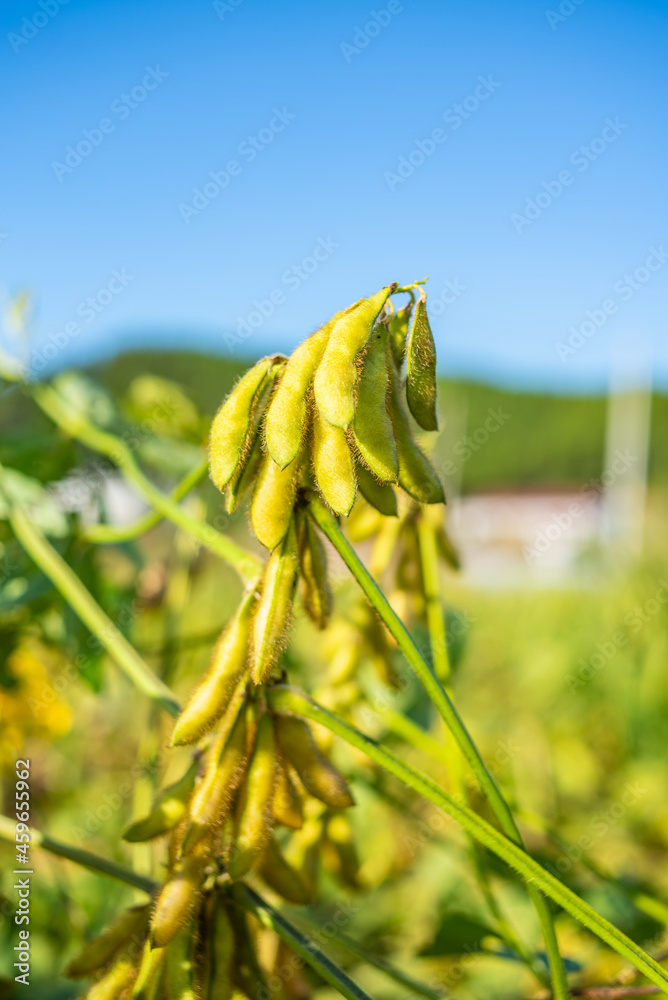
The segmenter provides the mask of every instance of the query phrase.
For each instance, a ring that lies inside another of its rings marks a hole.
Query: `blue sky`
[[[606,383],[612,365],[626,370],[652,362],[656,381],[667,385],[668,204],[666,194],[668,4],[609,0],[514,2],[403,0],[325,3],[204,0],[5,1],[0,8],[0,73],[4,147],[0,201],[0,280],[5,297],[27,287],[34,292],[33,349],[73,362],[123,346],[183,344],[246,356],[292,347],[337,309],[393,280],[408,282],[429,274],[429,298],[442,371],[519,384],[577,389]]]

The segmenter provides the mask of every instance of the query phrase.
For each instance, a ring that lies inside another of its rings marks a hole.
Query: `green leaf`
[[[459,955],[465,951],[469,953],[484,951],[482,940],[487,937],[499,937],[491,928],[461,912],[450,910],[442,915],[434,935],[432,942],[419,953],[421,957],[430,957],[450,955]]]
[[[13,505],[22,508],[33,523],[39,527],[45,534],[60,537],[66,536],[68,532],[68,522],[64,513],[58,506],[53,496],[42,485],[39,481],[10,468],[6,468],[2,472],[0,483],[0,519],[8,519]]]
[[[101,427],[111,427],[117,419],[117,411],[113,399],[106,390],[91,378],[79,372],[70,372],[59,374],[52,382],[59,395],[67,402],[68,409],[85,417],[94,424]]]

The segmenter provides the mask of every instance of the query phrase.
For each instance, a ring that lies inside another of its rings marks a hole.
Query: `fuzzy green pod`
[[[206,979],[201,1000],[230,1000],[233,992],[232,976],[232,966],[234,947],[234,934],[228,911],[219,895],[213,901],[210,924],[208,931],[206,962]]]
[[[323,834],[323,820],[321,816],[312,816],[305,821],[303,828],[292,836],[286,851],[287,859],[292,867],[296,869],[306,887],[311,900],[316,899],[318,894],[318,882],[321,863],[321,842]]]
[[[389,483],[379,482],[367,468],[358,462],[356,469],[356,474],[359,490],[366,501],[382,514],[386,516],[397,516],[398,512],[396,493]]]
[[[219,490],[223,490],[233,475],[242,456],[251,423],[253,407],[259,392],[270,370],[277,360],[273,357],[266,357],[257,362],[236,384],[217,412],[212,423],[209,442],[209,462],[211,479]]]
[[[141,936],[147,927],[150,916],[150,905],[131,907],[125,911],[107,928],[98,936],[87,943],[75,958],[71,960],[65,971],[66,976],[73,979],[90,977],[97,972],[112,959],[133,936]]]
[[[407,365],[406,388],[407,401],[411,412],[418,424],[427,431],[438,431],[438,422],[436,401],[437,393],[436,368],[436,350],[426,310],[426,297],[422,291],[415,308],[407,345]]]
[[[353,431],[356,444],[362,459],[381,482],[397,482],[399,470],[399,463],[392,422],[387,410],[388,376],[388,349],[386,328],[381,324],[375,327],[370,337],[357,387]]]
[[[277,741],[280,749],[297,773],[305,788],[311,795],[333,808],[344,808],[354,805],[354,801],[345,778],[320,750],[316,744],[309,726],[304,720],[294,716],[275,713],[274,718]]]
[[[332,597],[328,580],[326,551],[319,534],[308,517],[301,516],[298,526],[298,538],[301,592],[306,610],[313,622],[321,629],[326,628],[332,608]]]
[[[337,315],[296,348],[284,368],[277,388],[268,407],[265,420],[265,432],[267,448],[274,462],[282,469],[289,465],[297,456],[301,447],[307,416],[307,394],[316,367],[322,355],[332,327],[341,314]]]
[[[273,722],[270,713],[265,713],[259,720],[255,745],[235,822],[234,843],[231,851],[228,869],[231,878],[238,879],[247,873],[264,849],[271,835],[273,822],[272,809],[277,777],[277,757]]]
[[[397,368],[401,369],[405,355],[407,335],[413,306],[412,299],[406,306],[396,312],[391,318],[389,322],[389,341],[392,352]]]
[[[228,912],[233,931],[234,941],[232,968],[232,981],[235,987],[242,992],[249,998],[263,998],[271,996],[265,975],[258,961],[255,945],[242,904],[240,902],[230,905]]]
[[[413,437],[408,416],[401,397],[400,381],[398,372],[392,364],[390,371],[390,402],[389,407],[394,429],[400,465],[399,484],[410,496],[422,503],[446,503],[442,484],[428,458],[418,446]]]
[[[282,544],[273,551],[267,562],[261,585],[261,591],[251,626],[251,677],[255,684],[265,683],[286,643],[292,610],[292,604],[299,568],[296,532],[293,518]]]
[[[190,797],[198,770],[198,763],[196,759],[180,779],[161,790],[154,800],[148,816],[131,824],[123,834],[123,839],[131,843],[136,843],[151,840],[168,832],[176,827],[185,814],[189,797]]]
[[[318,487],[327,503],[335,513],[345,516],[349,514],[354,503],[356,492],[356,482],[352,455],[345,431],[340,427],[329,424],[316,410],[313,421],[313,468]]]
[[[194,743],[215,724],[228,708],[236,687],[247,667],[247,653],[251,621],[255,600],[253,588],[247,591],[235,615],[222,634],[214,649],[209,668],[195,687],[176,722],[172,737],[172,745],[182,745]]]
[[[257,395],[257,401],[253,408],[250,426],[240,461],[225,490],[225,508],[228,513],[233,513],[237,508],[241,500],[254,482],[260,467],[264,453],[262,427],[268,401],[271,394],[276,373],[280,371],[281,366],[275,365],[269,372]]]
[[[144,949],[136,980],[133,985],[132,996],[133,1000],[157,1000],[165,964],[166,950],[162,948],[151,948],[150,941],[146,940]]]
[[[360,301],[355,308],[347,312],[337,320],[332,329],[321,360],[315,371],[314,386],[316,404],[323,418],[331,424],[345,429],[352,423],[354,412],[354,388],[357,375],[355,359],[367,342],[374,323],[389,296],[395,289],[397,285],[389,285],[371,297]]]
[[[205,772],[191,799],[189,814],[190,822],[183,843],[184,852],[191,851],[207,832],[221,821],[229,812],[234,796],[245,773],[248,760],[248,710],[244,704],[240,709],[238,703],[230,708],[231,718],[226,717],[222,731],[210,751]]]
[[[167,1000],[196,1000],[193,958],[195,931],[194,925],[190,922],[183,927],[170,943],[166,956],[165,980]]]
[[[133,963],[128,959],[122,958],[114,964],[106,974],[92,985],[86,994],[87,1000],[117,1000],[121,996],[125,996],[125,991],[129,986],[134,978],[135,970]]]
[[[329,818],[327,823],[325,835],[322,842],[324,863],[335,876],[348,887],[354,889],[360,889],[359,874],[360,863],[356,848],[351,823],[346,815],[340,813]]]
[[[165,947],[174,939],[189,919],[199,899],[206,860],[199,855],[185,856],[176,866],[172,875],[162,888],[156,902],[151,922],[151,943],[153,948]]]
[[[251,520],[254,533],[260,542],[271,551],[283,540],[291,522],[296,496],[297,482],[301,464],[301,455],[297,456],[286,468],[282,469],[275,463],[269,454],[265,453],[257,478],[251,506]]]
[[[276,839],[272,837],[267,846],[258,865],[258,873],[266,884],[285,900],[296,905],[306,905],[313,901],[311,894],[305,882],[297,871],[286,859]]]
[[[273,815],[276,823],[286,826],[292,829],[299,829],[303,826],[304,816],[302,802],[288,771],[285,765],[279,760],[277,781],[273,804]]]

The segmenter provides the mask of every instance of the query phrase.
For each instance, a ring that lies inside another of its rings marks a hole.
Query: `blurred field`
[[[504,790],[517,805],[529,846],[563,879],[636,940],[660,951],[668,913],[668,805],[665,797],[668,696],[665,668],[668,633],[668,535],[665,518],[668,448],[659,431],[668,400],[655,396],[646,555],[635,564],[605,554],[610,571],[593,584],[529,591],[473,589],[453,571],[444,576],[457,703]],[[118,846],[123,827],[145,811],[155,785],[181,772],[188,752],[166,750],[170,725],[118,672],[1,526],[3,565],[13,569],[0,590],[0,705],[3,721],[0,744],[5,780],[4,812],[10,814],[14,753],[32,759],[33,823],[54,836],[152,874],[160,872],[161,848]],[[331,882],[310,916],[321,926],[335,918],[346,934],[427,982],[434,977],[461,998],[525,996],[532,983],[521,965],[499,953],[460,831],[347,748],[336,746],[335,755],[352,779],[358,806],[352,813],[361,857],[360,890],[341,895]],[[233,572],[170,526],[162,524],[138,541],[94,549],[72,534],[56,543],[111,617],[181,698],[205,666],[209,650],[241,590]],[[504,432],[470,458],[464,469],[464,488],[580,483],[600,473],[604,422],[603,399],[563,399],[515,394],[480,386],[443,383],[441,401],[466,399],[468,426],[475,427],[490,407],[504,406],[513,416]],[[120,406],[108,419],[139,429],[154,407],[157,389],[132,378],[147,369],[184,387],[174,390],[169,417],[140,432],[136,452],[164,489],[195,463],[211,414],[233,381],[235,366],[194,356],[137,355],[106,365],[96,373]],[[59,974],[81,943],[133,897],[132,890],[35,851],[32,998],[67,998],[78,991]],[[12,389],[0,401],[0,459],[47,483],[95,466],[95,456],[54,433],[28,400]],[[395,653],[398,688],[383,685],[369,663],[362,664],[358,681],[368,695],[369,707],[352,709],[361,728],[386,738],[405,756],[447,784],[443,765],[406,745],[388,730],[387,709],[401,710],[440,740],[440,723]],[[557,922],[564,954],[595,982],[614,976],[624,964],[562,913]],[[323,676],[326,641],[301,613],[289,656],[291,675],[308,690],[316,692]],[[533,913],[517,880],[490,858],[504,910],[533,948],[540,938]],[[188,499],[189,508],[251,544],[243,512],[228,519],[216,490],[205,482]],[[2,845],[2,975],[12,975],[12,852]],[[382,974],[332,947],[332,952],[374,997],[399,998],[410,994]],[[335,566],[337,607],[347,616],[356,594],[341,566]],[[84,512],[101,501],[91,477]],[[416,639],[424,647],[426,639],[416,622]],[[332,992],[314,982],[322,999]]]

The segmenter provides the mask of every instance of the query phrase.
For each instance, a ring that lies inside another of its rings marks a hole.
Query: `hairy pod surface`
[[[297,773],[305,788],[311,795],[333,808],[344,808],[354,805],[354,800],[344,777],[319,749],[316,744],[309,726],[304,720],[297,717],[275,712],[274,717],[277,739],[280,749]]]
[[[229,915],[234,937],[234,946],[232,966],[232,983],[249,998],[266,998],[271,996],[265,975],[258,962],[255,945],[248,923],[246,914],[239,903],[234,902],[229,908]]]
[[[293,517],[283,543],[272,552],[267,562],[261,585],[261,592],[252,622],[251,633],[251,675],[255,684],[265,683],[287,642],[293,599],[299,568],[296,528]]]
[[[340,427],[329,424],[316,409],[313,419],[313,470],[318,487],[327,503],[335,513],[344,516],[348,515],[354,503],[356,492],[356,481],[352,455],[345,431]]]
[[[199,900],[204,867],[206,863],[204,858],[194,855],[185,857],[177,865],[172,876],[164,885],[157,899],[151,923],[151,943],[154,948],[165,947],[173,940],[188,921],[196,904]]]
[[[408,404],[413,417],[422,428],[428,431],[438,430],[437,403],[436,357],[435,345],[426,310],[426,297],[422,291],[415,307],[407,345],[407,363],[406,392]]]
[[[298,541],[301,590],[305,608],[313,622],[321,629],[326,628],[332,609],[332,596],[328,581],[326,549],[318,532],[307,516],[302,516],[298,523]]]
[[[223,490],[233,475],[242,456],[251,423],[253,407],[259,392],[271,368],[275,363],[275,357],[266,357],[257,362],[237,383],[219,409],[212,423],[209,444],[209,462],[211,479],[219,490]]]
[[[195,931],[193,923],[189,923],[182,928],[169,945],[166,955],[166,970],[165,979],[166,991],[168,1000],[196,1000],[193,959]]]
[[[260,542],[271,551],[282,541],[288,530],[292,518],[301,463],[301,455],[297,456],[289,465],[282,469],[275,463],[270,454],[265,453],[258,475],[251,504],[251,520],[254,533]]]
[[[214,901],[211,924],[206,945],[207,949],[207,978],[202,995],[202,1000],[230,1000],[233,992],[232,975],[232,966],[234,947],[234,934],[228,911],[221,897],[217,896]]]
[[[128,959],[119,959],[104,976],[92,985],[86,994],[87,1000],[115,1000],[124,995],[133,980],[135,971],[133,963]]]
[[[354,387],[357,375],[355,359],[366,344],[374,323],[389,296],[394,291],[396,284],[384,288],[370,298],[362,300],[337,320],[332,329],[321,360],[314,374],[314,390],[317,407],[324,419],[331,424],[345,429],[352,423],[354,412]]]
[[[234,796],[245,773],[248,761],[248,707],[242,704],[232,708],[233,714],[231,720],[225,719],[226,725],[211,749],[204,774],[192,797],[189,812],[189,826],[185,836],[183,847],[184,852],[190,851],[210,829],[218,824],[229,814]]]
[[[161,791],[155,799],[152,805],[151,811],[147,817],[130,825],[123,835],[123,839],[131,843],[148,841],[164,834],[175,828],[182,819],[186,812],[188,800],[192,792],[198,770],[198,761],[195,759],[181,778]]]
[[[353,428],[354,437],[361,458],[378,479],[384,482],[396,482],[399,474],[399,462],[392,423],[387,409],[388,377],[388,345],[386,328],[381,323],[374,328],[370,336],[357,388]]]
[[[124,912],[106,929],[98,936],[87,943],[78,954],[70,962],[65,971],[66,976],[73,979],[90,977],[97,972],[112,959],[133,936],[143,934],[150,918],[150,904],[130,908]]]
[[[284,763],[279,761],[277,781],[273,804],[273,813],[276,823],[286,826],[292,829],[300,829],[304,823],[303,804],[286,767]]]
[[[338,814],[329,818],[323,843],[323,859],[335,876],[348,887],[354,889],[360,889],[359,876],[359,860],[356,848],[351,823],[344,814]]]
[[[268,375],[258,394],[258,399],[253,409],[250,427],[246,439],[241,458],[225,490],[225,508],[228,513],[233,513],[241,500],[253,483],[257,475],[263,458],[263,443],[262,426],[263,418],[266,412],[266,405],[273,381],[272,374],[278,369],[273,369]]]
[[[284,368],[276,390],[268,407],[265,420],[265,433],[267,449],[275,463],[283,470],[297,457],[301,447],[307,418],[307,394],[317,365],[321,358],[332,327],[341,314],[337,315],[295,349]]]
[[[413,302],[411,301],[404,307],[396,312],[391,318],[389,322],[389,341],[393,357],[395,361],[397,368],[401,370],[405,356],[406,344],[411,315],[413,307]]]
[[[264,849],[272,833],[272,808],[277,776],[277,757],[273,721],[270,713],[266,713],[259,719],[255,746],[251,759],[235,823],[234,840],[228,868],[231,878],[238,879],[247,873]]]
[[[287,849],[289,863],[298,871],[302,880],[306,886],[311,900],[316,900],[318,893],[318,882],[321,860],[321,840],[323,832],[323,822],[320,816],[311,816],[305,820],[304,826],[292,837]]]
[[[359,490],[366,501],[374,507],[377,511],[385,516],[397,516],[398,512],[396,493],[389,483],[378,481],[369,470],[359,462],[356,467],[356,473]]]
[[[251,587],[245,595],[237,611],[215,646],[209,668],[195,687],[175,724],[172,739],[172,745],[192,744],[213,727],[229,706],[236,687],[247,667],[249,634],[255,601],[254,591]]]
[[[285,900],[296,905],[306,905],[314,900],[313,899],[304,880],[299,873],[286,859],[276,839],[272,837],[267,846],[258,865],[258,873],[266,884]]]
[[[131,995],[134,1000],[158,1000],[159,991],[165,966],[166,950],[162,948],[151,949],[150,941],[147,940],[144,949],[136,980]]]
[[[393,365],[390,371],[390,413],[393,425],[399,458],[399,483],[404,490],[415,499],[423,503],[446,503],[442,485],[430,461],[414,440],[409,421],[401,396],[399,375]]]

